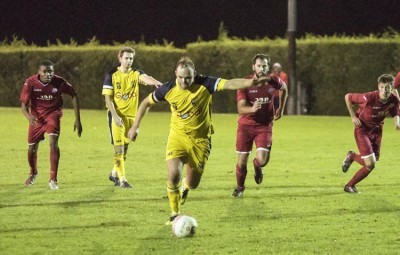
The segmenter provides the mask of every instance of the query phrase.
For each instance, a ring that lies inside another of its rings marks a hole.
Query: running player
[[[167,176],[167,192],[172,213],[170,219],[166,224],[170,224],[173,220],[180,212],[180,205],[186,201],[189,190],[197,188],[200,182],[207,161],[211,150],[211,135],[213,131],[211,117],[211,110],[210,106],[213,93],[218,91],[227,90],[235,90],[256,85],[260,83],[265,83],[268,79],[267,77],[250,79],[237,79],[227,80],[208,76],[196,75],[194,63],[187,57],[183,57],[177,62],[175,72],[176,80],[165,83],[141,102],[133,125],[129,132],[129,136],[132,140],[136,139],[137,134],[137,130],[141,121],[145,114],[147,108],[161,101],[166,101],[170,104],[171,116],[171,122],[166,151],[166,157],[168,173]],[[182,174],[184,163],[187,167],[186,178],[181,181]]]
[[[394,76],[387,74],[383,74],[378,79],[378,90],[367,93],[360,94],[354,93],[350,93],[345,96],[345,101],[353,123],[355,126],[354,134],[359,151],[359,155],[353,151],[349,151],[342,165],[342,171],[346,173],[354,160],[362,166],[349,182],[344,187],[344,191],[351,193],[359,193],[355,185],[368,176],[375,167],[375,163],[379,160],[383,125],[385,117],[389,113],[393,118],[396,130],[400,130],[399,113],[399,101],[398,97],[392,94]],[[353,106],[355,104],[359,105],[357,112],[354,111]]]
[[[254,142],[256,146],[256,156],[253,160],[253,164],[255,172],[254,177],[256,183],[261,184],[263,180],[263,168],[268,164],[272,145],[272,128],[274,119],[279,120],[283,113],[288,93],[286,83],[276,75],[272,75],[266,86],[259,86],[243,89],[237,91],[237,105],[239,114],[236,145],[236,150],[238,154],[238,159],[236,167],[236,177],[237,185],[232,194],[233,197],[242,197],[245,187],[245,181],[247,173],[247,162]],[[253,59],[252,64],[253,73],[245,78],[249,79],[264,77],[268,76],[270,65],[270,58],[264,54],[257,54]],[[279,90],[279,97],[277,109],[274,112],[274,93]]]
[[[44,140],[44,134],[47,133],[49,138],[50,152],[50,170],[49,187],[54,190],[59,188],[57,181],[57,177],[60,154],[60,150],[58,144],[58,140],[60,133],[60,121],[63,114],[62,109],[63,103],[62,94],[67,94],[71,96],[75,115],[74,132],[76,129],[80,138],[82,131],[82,127],[80,119],[80,114],[79,99],[77,94],[73,87],[63,78],[54,74],[54,65],[50,60],[45,60],[39,63],[38,73],[28,78],[23,86],[20,98],[21,102],[21,108],[23,113],[29,121],[28,142],[28,160],[30,167],[29,177],[25,182],[25,186],[33,185],[38,174],[37,163],[37,152],[40,140]]]

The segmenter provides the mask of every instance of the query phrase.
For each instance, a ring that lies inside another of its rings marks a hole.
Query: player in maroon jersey
[[[237,136],[236,148],[238,155],[238,159],[236,167],[236,175],[237,185],[232,194],[233,197],[242,197],[245,187],[245,181],[247,173],[247,162],[252,149],[253,140],[256,146],[256,156],[253,160],[253,164],[255,172],[254,177],[256,183],[259,184],[263,181],[263,175],[262,168],[268,164],[272,143],[272,131],[273,121],[280,119],[284,109],[288,92],[286,84],[279,77],[273,76],[269,76],[266,84],[237,91],[237,105],[239,114]],[[268,76],[270,65],[270,58],[264,54],[257,54],[253,59],[253,63],[252,68],[254,72],[245,78],[251,79],[255,76],[259,77]],[[279,107],[274,111],[273,101],[274,93],[277,89],[283,91],[279,95]]]
[[[28,178],[24,184],[28,186],[33,184],[38,173],[37,164],[37,153],[39,142],[44,139],[44,133],[48,133],[50,149],[50,174],[49,185],[50,189],[58,189],[57,178],[58,165],[60,156],[60,151],[58,145],[58,140],[60,133],[60,120],[62,116],[62,109],[63,103],[62,94],[67,94],[71,96],[75,114],[74,132],[76,129],[80,138],[82,131],[82,127],[80,119],[80,111],[78,95],[72,86],[63,78],[54,74],[54,64],[48,60],[44,60],[39,65],[38,74],[33,75],[27,79],[22,89],[20,98],[21,104],[21,108],[23,113],[29,121],[28,142],[29,146],[28,151],[28,160],[30,167],[30,173]]]
[[[395,89],[398,89],[400,86],[400,73],[399,71],[395,77],[394,84],[395,85],[393,85]]]
[[[382,130],[385,118],[388,113],[392,116],[397,130],[400,130],[399,113],[399,101],[398,97],[392,94],[394,76],[387,74],[383,74],[378,79],[378,90],[363,94],[353,93],[346,94],[345,101],[353,123],[355,126],[354,134],[359,151],[359,155],[353,151],[349,151],[342,165],[343,172],[347,172],[353,161],[358,162],[362,166],[349,182],[344,187],[344,191],[351,193],[358,193],[355,185],[368,176],[375,167],[375,163],[379,160],[382,134]],[[353,108],[354,104],[360,105],[356,113]]]

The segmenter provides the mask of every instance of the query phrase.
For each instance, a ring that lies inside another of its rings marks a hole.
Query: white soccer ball
[[[178,215],[174,220],[172,226],[172,230],[173,234],[177,237],[190,237],[194,235],[198,226],[197,221],[192,217],[185,215]]]

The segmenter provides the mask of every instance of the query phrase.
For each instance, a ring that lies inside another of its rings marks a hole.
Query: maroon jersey
[[[395,78],[394,83],[394,88],[396,89],[400,87],[400,73],[399,71]]]
[[[399,114],[399,99],[395,96],[391,94],[385,102],[379,99],[379,91],[372,91],[372,92],[360,94],[356,93],[349,93],[349,100],[354,104],[358,104],[359,106],[356,115],[361,121],[364,126],[371,129],[378,128],[382,127],[384,120],[388,112],[392,117],[394,117]]]
[[[33,75],[27,79],[23,87],[21,92],[20,101],[26,104],[30,103],[31,114],[35,116],[39,119],[44,119],[49,113],[60,111],[58,112],[62,113],[62,107],[63,103],[62,94],[65,93],[71,96],[75,96],[76,93],[73,87],[63,78],[55,75],[48,84],[43,84],[39,79],[39,75]]]
[[[272,76],[270,81],[266,84],[262,86],[253,86],[245,89],[237,90],[237,103],[241,100],[246,100],[251,106],[257,100],[262,102],[261,110],[260,108],[256,113],[252,114],[240,115],[238,121],[239,124],[252,125],[267,125],[273,121],[274,115],[273,101],[274,91],[282,89],[284,82],[278,77]],[[251,79],[255,76],[253,74],[246,77],[246,79]]]

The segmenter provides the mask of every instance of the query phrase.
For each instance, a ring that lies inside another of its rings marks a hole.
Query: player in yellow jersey
[[[135,140],[137,136],[137,132],[140,123],[146,112],[147,108],[161,101],[168,101],[172,113],[170,129],[166,151],[166,158],[168,171],[167,182],[167,192],[172,213],[170,219],[167,223],[169,225],[180,212],[180,205],[185,202],[190,188],[194,189],[198,186],[211,150],[211,135],[213,131],[211,117],[211,110],[210,106],[213,93],[218,91],[227,90],[236,90],[267,82],[269,77],[249,79],[235,79],[229,80],[207,76],[196,75],[194,63],[187,57],[182,57],[177,63],[175,71],[176,80],[165,83],[141,102],[134,123],[129,131],[128,135],[131,140]],[[187,165],[186,179],[181,180],[184,163]]]
[[[127,136],[135,118],[137,110],[139,97],[139,85],[153,85],[157,87],[162,85],[159,81],[139,70],[132,68],[135,55],[135,49],[128,47],[123,47],[118,54],[120,66],[107,73],[103,85],[102,94],[105,98],[105,102],[108,110],[108,118],[111,138],[111,142],[114,146],[114,167],[109,177],[110,181],[113,181],[115,186],[119,186],[125,188],[133,188],[128,182],[125,175],[125,163],[128,146],[130,141]]]

